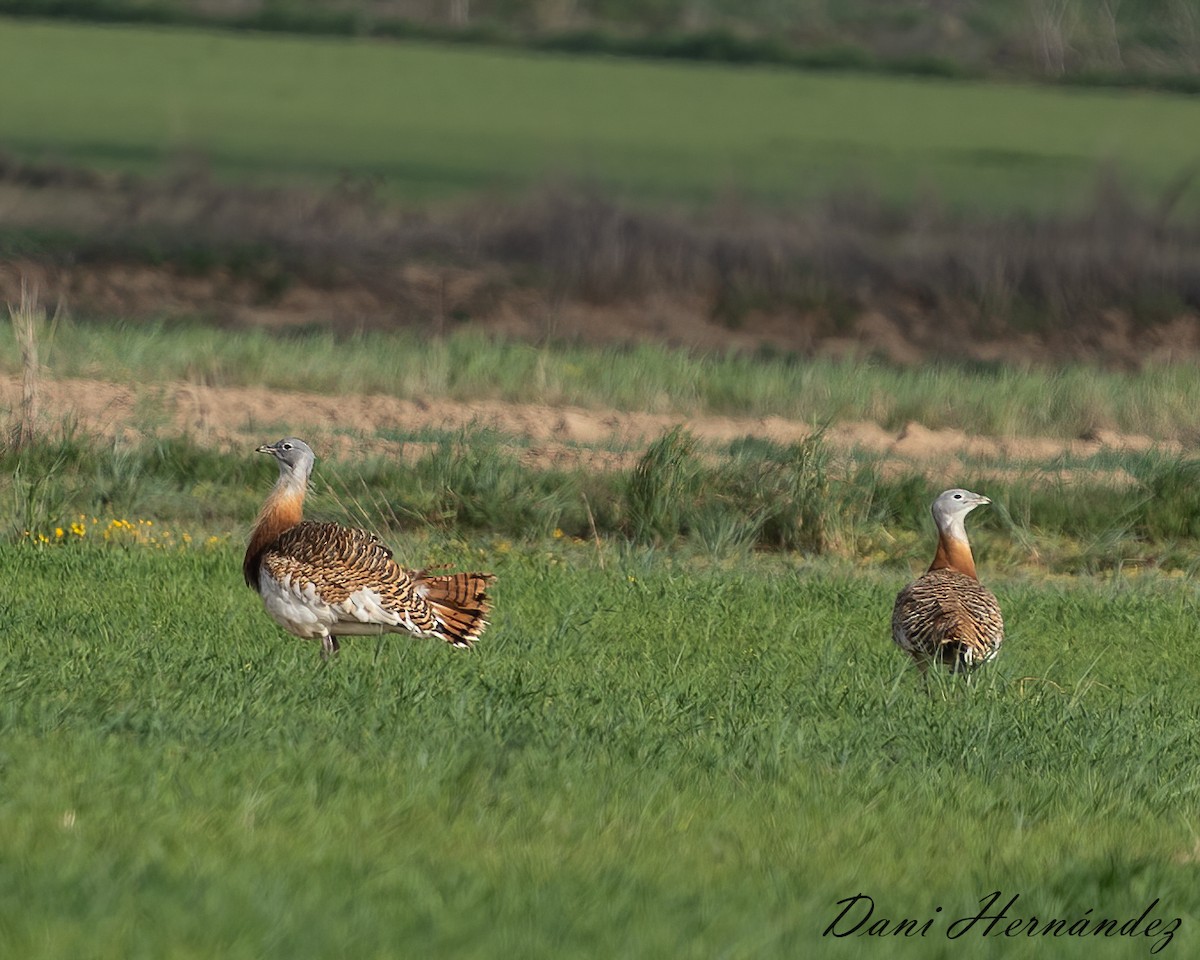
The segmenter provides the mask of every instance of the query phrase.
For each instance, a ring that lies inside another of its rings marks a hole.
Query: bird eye
[[[293,445],[290,443],[285,443],[282,445],[282,449],[286,451],[291,450]]]
[[[954,494],[954,499],[958,500],[962,500],[962,496],[963,495],[955,493],[957,494]]]

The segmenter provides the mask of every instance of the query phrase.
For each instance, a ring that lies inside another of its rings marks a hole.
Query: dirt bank
[[[488,401],[412,400],[383,395],[331,396],[248,387],[213,387],[182,383],[137,386],[90,380],[46,380],[39,385],[44,425],[70,422],[87,435],[134,441],[151,436],[184,436],[236,455],[283,434],[301,434],[325,455],[356,457],[380,455],[411,459],[424,453],[428,444],[386,440],[380,434],[487,427],[518,442],[514,447],[531,466],[627,469],[650,441],[680,423],[704,442],[717,445],[750,435],[787,445],[811,435],[812,424],[780,418],[690,417]],[[951,482],[968,460],[1030,465],[990,471],[1029,474],[1036,465],[1064,457],[1081,458],[1109,450],[1180,452],[1182,445],[1141,436],[1104,432],[1078,439],[980,437],[955,430],[932,430],[913,422],[896,432],[868,422],[845,422],[829,427],[826,441],[841,456],[867,455],[884,460],[886,470],[923,473]],[[20,378],[0,378],[0,408],[15,409],[20,402]],[[1120,470],[1088,473],[1089,480],[1105,479],[1122,485],[1134,481]],[[1049,482],[1079,481],[1078,471],[1058,470],[1038,472]]]

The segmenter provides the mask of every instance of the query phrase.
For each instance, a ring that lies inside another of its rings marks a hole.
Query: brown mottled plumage
[[[298,637],[320,639],[324,658],[338,651],[337,636],[402,632],[439,638],[455,646],[470,647],[486,627],[490,604],[487,588],[493,576],[474,572],[440,575],[405,571],[392,558],[392,553],[374,534],[333,523],[302,522],[303,502],[315,457],[307,444],[293,437],[258,448],[277,457],[281,475],[258,517],[247,548],[243,568],[245,581],[262,595],[267,611],[282,627]]]
[[[969,670],[993,658],[1003,642],[1004,628],[1001,612],[995,596],[979,583],[965,528],[965,517],[974,507],[991,502],[988,498],[960,489],[944,491],[935,501],[932,510],[939,534],[938,547],[929,571],[899,593],[893,610],[892,633],[894,642],[911,655],[923,673],[932,662],[940,662],[952,672]]]

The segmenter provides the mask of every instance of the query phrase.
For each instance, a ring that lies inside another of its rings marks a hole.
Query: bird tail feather
[[[426,576],[424,570],[414,574],[417,586],[430,606],[442,629],[437,634],[454,646],[471,647],[487,626],[492,601],[486,591],[495,576],[482,573],[459,573],[447,575]]]

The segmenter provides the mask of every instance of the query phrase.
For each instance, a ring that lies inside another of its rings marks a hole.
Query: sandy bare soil
[[[720,444],[749,435],[787,444],[811,434],[811,424],[777,418],[689,417],[487,401],[466,404],[447,400],[407,400],[385,395],[332,396],[248,387],[212,387],[183,383],[136,386],[91,380],[44,380],[40,385],[41,421],[50,428],[69,421],[85,434],[133,441],[152,436],[187,436],[200,443],[237,454],[286,434],[302,435],[324,455],[355,458],[379,455],[411,460],[425,453],[428,444],[383,440],[378,433],[487,427],[520,442],[513,447],[530,465],[616,469],[631,466],[648,442],[680,423],[706,443]],[[862,454],[883,458],[886,468],[952,479],[967,458],[1034,464],[1063,456],[1086,457],[1106,449],[1140,451],[1153,447],[1176,453],[1180,446],[1139,436],[1104,433],[1069,441],[1047,438],[995,438],[972,436],[958,430],[930,430],[915,422],[896,432],[866,421],[832,425],[825,437],[834,450],[846,457]],[[20,378],[0,378],[0,409],[15,410],[21,401]],[[1072,482],[1079,479],[1071,470],[1037,471],[1048,482]],[[1104,478],[1121,485],[1135,481],[1119,469],[1102,475],[1088,471],[1091,483]],[[1028,476],[1035,467],[1014,467],[1014,471]]]

